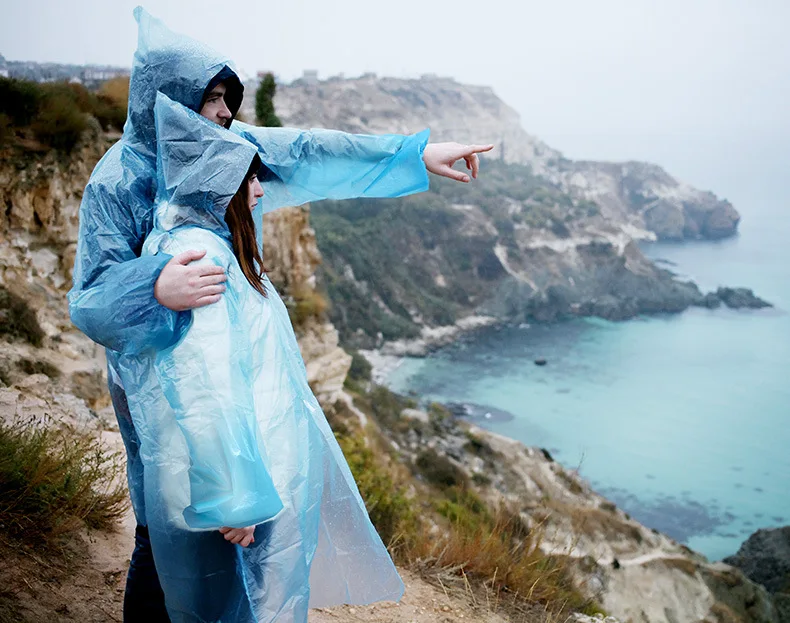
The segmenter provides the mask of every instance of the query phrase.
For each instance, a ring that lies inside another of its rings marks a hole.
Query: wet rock
[[[790,596],[790,526],[780,528],[759,530],[749,537],[734,556],[726,558],[724,562],[740,569],[753,581],[763,585],[772,593],[784,592]]]
[[[709,309],[716,309],[720,307],[722,303],[721,299],[714,293],[711,292],[705,295],[700,304],[700,306],[705,307]]]
[[[770,303],[756,296],[751,289],[743,288],[739,288],[719,287],[715,294],[726,306],[735,309],[747,308],[752,309],[756,309],[772,307]]]

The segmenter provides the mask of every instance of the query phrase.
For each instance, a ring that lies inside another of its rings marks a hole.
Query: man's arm
[[[93,179],[86,188],[80,209],[79,241],[75,261],[72,289],[69,293],[69,309],[72,322],[93,340],[111,349],[129,354],[135,354],[149,348],[164,348],[176,340],[179,323],[186,322],[177,312],[215,302],[223,290],[224,272],[216,267],[210,269],[188,266],[189,262],[202,256],[203,252],[191,252],[172,258],[168,255],[137,257],[142,241],[133,217],[135,205],[140,212],[152,209],[148,197],[135,195],[135,191],[120,183],[114,184],[109,188]],[[99,164],[120,167],[119,163],[103,161]],[[116,154],[108,153],[106,157],[112,158]]]
[[[277,177],[266,185],[267,196],[263,199],[264,211],[326,199],[399,197],[427,190],[429,185],[427,172],[464,182],[470,179],[464,172],[451,169],[457,160],[464,159],[473,179],[479,171],[478,154],[492,149],[494,145],[463,145],[456,143],[428,144],[429,130],[412,135],[360,135],[331,130],[314,129],[309,131],[290,128],[263,128],[235,121],[231,129],[256,145],[263,162]]]
[[[326,199],[342,199],[364,197],[398,197],[428,190],[429,182],[423,154],[429,135],[428,130],[412,135],[356,135],[330,130],[301,130],[289,128],[263,128],[235,122],[231,129],[256,145],[263,163],[274,173],[277,179],[265,180],[264,211]]]

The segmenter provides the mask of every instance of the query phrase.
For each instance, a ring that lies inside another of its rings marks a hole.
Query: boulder
[[[719,287],[715,294],[726,306],[735,309],[747,308],[752,309],[757,309],[773,306],[764,300],[756,296],[751,289],[743,288],[739,288]]]
[[[738,552],[733,556],[727,558],[723,561],[740,569],[753,581],[762,585],[772,593],[786,593],[790,597],[790,526],[779,528],[759,530],[750,536],[742,545]]]

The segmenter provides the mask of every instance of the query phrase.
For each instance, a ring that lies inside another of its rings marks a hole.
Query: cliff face
[[[467,186],[432,178],[429,194],[388,202],[323,202],[312,219],[325,263],[318,273],[334,303],[331,317],[344,342],[364,349],[396,340],[426,338],[432,328],[452,325],[472,315],[509,322],[548,321],[571,315],[593,315],[619,321],[643,313],[680,311],[692,305],[716,305],[715,297],[705,298],[694,284],[684,283],[646,259],[634,241],[662,239],[717,238],[735,234],[739,215],[729,203],[677,181],[656,165],[636,162],[620,163],[572,161],[523,130],[517,113],[498,98],[490,88],[463,85],[449,79],[427,77],[417,80],[366,77],[278,87],[275,104],[283,123],[300,127],[322,126],[360,133],[414,132],[430,126],[433,141],[494,142],[498,149],[484,161],[482,178]]]
[[[496,157],[510,163],[526,165],[576,199],[594,201],[608,220],[625,226],[630,236],[637,229],[649,232],[661,239],[720,238],[736,233],[739,216],[731,204],[710,193],[697,190],[675,179],[659,166],[638,162],[616,163],[572,161],[525,131],[517,113],[496,96],[491,88],[460,84],[449,78],[424,77],[418,80],[367,77],[351,80],[333,80],[312,85],[296,83],[278,88],[274,104],[283,123],[300,127],[325,127],[363,133],[412,133],[430,126],[433,140],[497,144]],[[248,118],[255,115],[250,108]]]
[[[314,231],[309,224],[310,208],[303,206],[283,209],[265,215],[263,231],[264,247],[264,263],[270,271],[269,276],[287,302],[317,296],[315,271],[321,262]],[[332,404],[339,398],[352,358],[340,348],[337,329],[325,318],[324,313],[308,314],[296,328],[311,387],[322,404]]]

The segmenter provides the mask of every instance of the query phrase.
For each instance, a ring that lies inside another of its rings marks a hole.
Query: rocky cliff
[[[780,621],[790,621],[790,525],[780,528],[759,530],[750,536],[735,555],[727,558],[725,562],[741,570],[750,580],[765,587],[774,597]]]
[[[509,322],[549,321],[572,315],[593,315],[619,321],[643,313],[680,311],[692,305],[716,306],[726,300],[713,293],[705,298],[694,284],[678,281],[672,273],[646,259],[636,243],[640,240],[714,238],[735,234],[739,215],[729,203],[677,181],[657,165],[636,162],[611,163],[571,161],[526,132],[514,110],[501,101],[490,88],[462,85],[450,79],[426,77],[415,81],[368,76],[351,80],[334,79],[313,84],[300,81],[279,87],[275,100],[278,114],[287,125],[337,128],[353,132],[413,132],[430,126],[433,140],[497,143],[497,151],[483,161],[483,176],[469,187],[433,178],[429,194],[386,202],[325,202],[315,208],[313,222],[325,264],[318,273],[333,302],[331,317],[346,344],[367,348],[403,339],[430,341],[430,331],[480,317]]]

